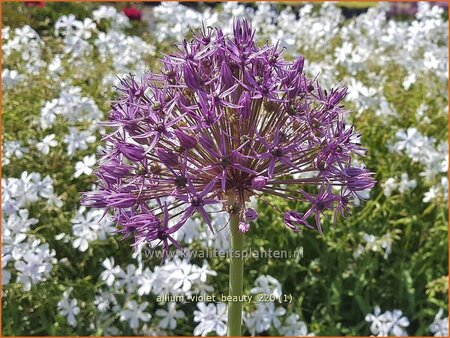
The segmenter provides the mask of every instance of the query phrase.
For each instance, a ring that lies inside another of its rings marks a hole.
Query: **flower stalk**
[[[229,300],[228,313],[228,336],[241,336],[242,318],[242,303],[240,300],[243,293],[243,257],[242,253],[244,246],[244,234],[239,229],[239,224],[240,220],[239,213],[234,214],[230,214],[231,245],[230,265],[229,274],[229,293],[230,299],[238,299],[238,301]]]

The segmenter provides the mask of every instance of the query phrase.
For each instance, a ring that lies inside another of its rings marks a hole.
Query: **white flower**
[[[139,269],[135,269],[137,268],[132,264],[129,264],[126,269],[126,271],[120,270],[118,274],[119,278],[119,285],[126,288],[127,293],[131,294],[135,291],[140,273]]]
[[[120,271],[120,267],[118,266],[114,266],[114,259],[112,256],[111,258],[107,258],[103,261],[102,266],[106,269],[101,273],[100,278],[104,281],[105,281],[106,285],[111,286],[113,285],[116,278],[116,277]]]
[[[2,252],[14,252],[15,246],[24,241],[27,237],[27,233],[30,229],[30,226],[38,223],[38,219],[34,218],[29,218],[29,211],[26,209],[20,209],[17,213],[15,212],[10,214],[6,221],[6,217],[2,219],[2,241],[3,243]],[[13,254],[16,260],[20,258],[17,254]]]
[[[3,145],[3,156],[9,159],[10,157],[15,156],[19,159],[23,158],[23,154],[28,153],[28,148],[26,147],[22,147],[19,141],[5,141]]]
[[[11,277],[11,273],[10,271],[6,269],[6,267],[8,263],[12,258],[13,257],[9,254],[4,254],[2,253],[1,261],[2,263],[2,285],[5,285],[10,283]]]
[[[3,269],[2,270],[2,285],[6,285],[10,283],[11,277],[11,272],[9,270]]]
[[[89,131],[80,131],[74,127],[69,127],[69,134],[65,135],[64,141],[67,145],[67,151],[69,156],[72,156],[76,150],[85,150],[88,148],[87,144],[95,142],[96,138],[94,134],[93,136]]]
[[[64,70],[64,68],[62,66],[62,61],[60,55],[56,55],[48,66],[49,73],[50,72],[56,74],[61,74]]]
[[[405,328],[409,326],[409,321],[407,317],[403,315],[402,311],[400,310],[393,310],[392,312],[390,311],[386,311],[384,315],[384,318],[390,329],[389,330],[390,333],[396,336],[406,336],[407,334]]]
[[[55,205],[57,208],[61,208],[63,205],[63,203],[61,199],[55,194],[54,194],[47,197],[47,204],[51,205]]]
[[[60,112],[58,110],[59,99],[54,99],[50,101],[47,101],[43,107],[41,108],[40,115],[41,113],[40,120],[40,126],[44,129],[48,129],[54,124],[56,117]]]
[[[42,154],[47,155],[49,154],[50,148],[50,147],[54,147],[58,145],[58,143],[55,139],[55,134],[51,134],[46,136],[45,136],[43,140],[37,143],[36,146],[37,150],[41,152]]]
[[[39,240],[34,240],[26,249],[26,251],[21,258],[21,260],[15,262],[14,266],[18,273],[17,277],[17,281],[22,284],[25,291],[29,291],[32,285],[39,283],[40,281],[44,281],[51,271],[53,266],[56,262],[55,255],[55,251],[49,249],[48,244],[41,244]]]
[[[402,173],[401,176],[401,178],[398,189],[400,193],[404,193],[415,188],[417,185],[417,183],[415,179],[411,180],[409,180],[409,177],[407,173]]]
[[[368,314],[365,316],[365,320],[371,323],[370,329],[371,333],[380,336],[387,336],[388,334],[389,328],[387,324],[385,323],[383,315],[381,315],[381,310],[379,306],[375,306],[373,314]]]
[[[433,322],[429,327],[429,329],[434,335],[435,336],[439,336],[448,337],[448,317],[446,317],[442,318],[443,312],[441,308],[436,315]]]
[[[135,300],[131,300],[126,303],[125,309],[120,311],[120,321],[128,321],[130,328],[135,329],[135,330],[139,328],[139,321],[146,322],[150,321],[151,317],[149,313],[144,312],[148,305],[148,302],[144,302],[139,305]]]
[[[14,87],[17,84],[21,82],[25,79],[25,76],[20,74],[15,70],[11,70],[6,68],[2,70],[2,85],[4,89],[10,89]]]
[[[227,321],[227,308],[226,304],[222,303],[213,304],[211,303],[207,305],[203,301],[197,304],[198,310],[194,310],[194,322],[200,322],[195,328],[193,334],[196,336],[205,336],[209,333],[214,332],[221,336],[225,336],[227,331],[226,323]]]
[[[304,321],[299,321],[299,316],[294,313],[289,316],[286,319],[283,326],[280,328],[280,332],[285,336],[314,336],[314,334],[312,333],[308,333],[307,327]]]
[[[69,296],[71,290],[70,290],[63,293],[63,298],[59,301],[57,305],[59,312],[59,314],[63,316],[67,316],[67,320],[68,324],[74,327],[75,327],[77,323],[75,317],[79,314],[80,310],[80,309],[77,305],[77,300],[75,299],[70,299]]]
[[[408,91],[412,84],[414,84],[416,82],[417,78],[415,73],[409,73],[404,79],[402,84],[404,89]]]
[[[439,190],[435,187],[431,187],[424,195],[423,200],[422,200],[424,203],[428,203],[435,199],[438,195],[439,194]]]
[[[102,5],[97,9],[92,12],[92,14],[94,18],[96,21],[100,21],[102,19],[108,19],[112,18],[116,15],[117,15],[117,9],[111,6],[106,6]]]
[[[53,196],[54,196],[53,179],[49,176],[47,175],[44,179],[40,180],[40,174],[35,173],[32,177],[33,180],[35,185],[35,190],[36,192],[39,196],[47,199]]]
[[[117,304],[116,298],[115,298],[114,294],[108,291],[103,291],[103,289],[100,293],[95,296],[94,303],[96,306],[99,312],[105,312],[111,308],[111,306]]]
[[[266,313],[264,317],[267,318],[268,322],[272,324],[276,329],[280,328],[281,323],[278,317],[282,316],[286,313],[286,309],[282,307],[275,308],[275,303],[273,302],[265,302],[260,304],[265,305],[265,309]]]
[[[398,185],[395,179],[396,178],[391,177],[387,179],[382,186],[383,186],[383,190],[384,194],[386,197],[390,197],[395,190],[397,189]]]
[[[273,277],[269,275],[260,275],[255,281],[255,287],[250,290],[251,293],[258,294],[265,294],[272,295],[278,298],[282,293],[281,285],[278,280],[277,280]]]
[[[158,317],[162,317],[158,325],[161,328],[166,329],[170,329],[172,330],[176,328],[177,324],[177,319],[181,319],[186,317],[184,312],[180,310],[176,311],[176,304],[172,302],[171,301],[168,305],[168,309],[167,311],[162,309],[157,309],[155,313]]]
[[[186,292],[190,291],[192,286],[193,282],[199,278],[199,274],[193,270],[192,264],[184,263],[176,269],[172,274],[170,278],[176,282],[173,286],[174,289],[178,289],[181,288],[182,292]]]
[[[264,303],[261,302],[256,304],[256,311],[252,313],[244,315],[244,321],[246,326],[249,330],[252,336],[259,333],[269,330],[271,323],[271,319],[267,317],[267,309]]]
[[[370,189],[366,189],[364,190],[356,191],[355,194],[356,195],[354,200],[354,204],[357,206],[359,206],[361,204],[361,200],[366,200],[370,198]]]
[[[73,248],[78,249],[82,252],[84,252],[88,249],[89,245],[89,242],[95,240],[95,234],[94,234],[88,230],[84,230],[77,233],[77,237],[73,240],[72,244]]]
[[[374,314],[367,314],[365,318],[366,321],[371,323],[370,329],[372,333],[378,336],[389,336],[387,335],[403,336],[407,335],[405,328],[409,326],[409,322],[408,318],[404,316],[401,310],[386,311],[382,315],[379,306],[375,306]]]
[[[2,27],[1,35],[3,40],[7,40],[10,38],[11,28],[9,26],[6,26]]]
[[[55,26],[55,34],[59,34],[59,30],[67,30],[75,28],[77,20],[76,19],[75,15],[71,14],[67,15],[69,16],[64,15],[62,16],[56,21]]]
[[[75,26],[77,30],[76,35],[81,38],[84,39],[89,39],[92,35],[92,31],[96,31],[97,26],[96,25],[93,20],[89,18],[86,18],[82,21],[77,21],[75,22]]]
[[[412,127],[413,128],[409,128],[405,131],[401,130],[397,131],[396,135],[397,141],[394,147],[396,151],[401,151],[405,150],[407,153],[411,153],[415,152],[417,148],[416,148],[421,139],[420,134],[417,129]]]
[[[83,205],[78,211],[71,221],[72,223],[72,232],[77,238],[73,241],[73,246],[81,251],[87,250],[89,241],[90,242],[98,239],[103,240],[116,229],[112,225],[113,223],[106,217],[104,217],[103,211],[99,209],[91,209],[86,214],[86,209]]]
[[[31,41],[29,40],[38,40],[40,39],[38,33],[28,25],[26,25],[20,28],[17,28],[14,30],[15,38],[20,43],[24,45],[25,45]]]
[[[91,155],[84,156],[83,160],[76,163],[74,177],[76,178],[83,174],[89,175],[92,174],[93,170],[92,168],[95,164],[96,163],[96,159],[95,154]]]
[[[200,281],[204,283],[207,281],[207,276],[209,275],[213,276],[217,276],[217,272],[209,269],[209,266],[206,260],[205,259],[201,268],[196,266],[195,265],[194,270],[199,276]]]
[[[146,268],[138,278],[137,283],[139,285],[138,292],[137,292],[140,296],[149,294],[151,292],[153,284],[156,278],[155,274],[153,274],[149,268]]]

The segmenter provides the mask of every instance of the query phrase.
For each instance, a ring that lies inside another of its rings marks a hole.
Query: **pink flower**
[[[140,10],[134,7],[127,7],[122,10],[123,13],[131,20],[141,21],[142,13]]]
[[[45,2],[37,1],[27,1],[23,3],[26,5],[24,6],[29,7],[45,7]]]

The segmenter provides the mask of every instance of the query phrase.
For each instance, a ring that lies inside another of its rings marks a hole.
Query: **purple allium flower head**
[[[353,158],[366,154],[353,127],[345,123],[344,116],[346,111],[342,103],[348,88],[323,89],[318,81],[306,77],[303,71],[305,59],[301,56],[292,62],[284,59],[284,50],[277,45],[256,46],[254,31],[244,18],[235,22],[233,35],[227,36],[219,29],[203,28],[191,42],[183,41],[175,52],[161,59],[162,71],[155,73],[146,73],[139,82],[132,75],[120,81],[119,96],[113,105],[106,125],[114,130],[105,138],[107,150],[96,173],[99,179],[99,191],[84,193],[82,200],[83,205],[107,209],[121,227],[120,232],[127,236],[133,235],[137,243],[159,241],[167,252],[170,243],[178,246],[172,235],[191,217],[198,213],[214,232],[209,205],[218,204],[226,212],[240,216],[241,232],[258,214],[245,206],[253,196],[265,203],[264,195],[277,196],[293,202],[306,202],[302,211],[278,210],[288,228],[297,232],[302,227],[315,227],[322,233],[321,220],[327,210],[334,211],[334,219],[346,214],[351,201],[359,191],[372,188],[375,182],[368,170],[352,166]]]

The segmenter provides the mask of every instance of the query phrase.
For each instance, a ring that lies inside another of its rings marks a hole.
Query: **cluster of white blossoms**
[[[306,68],[313,77],[320,73],[320,80],[326,87],[341,81],[349,86],[349,94],[346,98],[358,115],[369,111],[386,121],[399,117],[391,98],[386,96],[387,86],[391,85],[392,69],[401,77],[399,91],[411,92],[417,83],[428,86],[424,100],[431,101],[433,95],[447,97],[448,64],[447,43],[447,23],[441,9],[428,3],[419,3],[417,14],[408,21],[396,21],[388,17],[386,4],[381,3],[358,16],[346,20],[339,8],[332,3],[325,3],[316,10],[312,4],[276,11],[270,3],[258,3],[248,6],[234,2],[223,3],[219,11],[210,6],[199,12],[174,2],[155,6],[149,28],[150,41],[168,44],[184,39],[191,29],[201,26],[221,26],[226,34],[232,30],[233,18],[250,17],[262,41],[277,41],[292,54],[303,53],[310,62]],[[9,170],[16,161],[50,156],[57,151],[72,169],[74,180],[90,175],[97,159],[94,144],[104,130],[92,122],[105,118],[99,103],[110,100],[113,87],[119,78],[131,72],[139,78],[148,67],[148,59],[157,54],[155,45],[126,31],[131,25],[129,19],[114,7],[101,6],[83,21],[71,14],[62,16],[54,23],[55,36],[42,38],[32,27],[2,28],[2,53],[9,66],[2,69],[2,82],[5,95],[28,85],[40,71],[52,86],[49,96],[42,101],[30,126],[38,131],[34,139],[25,140],[3,139],[2,164]],[[98,313],[88,329],[107,335],[123,335],[120,325],[127,325],[135,333],[145,335],[169,334],[187,322],[193,328],[193,335],[226,335],[226,304],[199,302],[191,307],[193,316],[177,302],[145,302],[162,294],[186,297],[213,293],[215,272],[206,260],[197,265],[182,257],[176,257],[150,269],[144,265],[145,251],[139,246],[130,262],[117,265],[113,257],[98,257],[99,276],[97,282],[102,284],[92,301]],[[33,231],[39,226],[39,216],[32,214],[30,205],[43,200],[49,210],[63,208],[63,201],[57,193],[58,183],[45,173],[24,172],[2,179],[2,284],[19,283],[27,291],[50,276],[53,266],[57,263],[55,250]],[[423,135],[418,129],[401,127],[391,145],[392,152],[407,155],[413,163],[423,164],[421,177],[413,177],[412,172],[395,174],[382,182],[385,197],[412,192],[425,181],[429,190],[423,197],[424,203],[448,198],[447,183],[448,146],[446,141]],[[259,302],[245,309],[244,324],[251,335],[265,334],[270,330],[285,336],[309,336],[307,324],[289,308],[277,302]],[[82,207],[70,213],[68,229],[58,233],[54,239],[71,245],[80,256],[86,254],[91,247],[108,239],[114,232],[114,226],[99,210],[87,210]],[[198,244],[201,248],[228,249],[229,237],[226,215],[218,212],[213,219],[213,228],[222,230],[213,235],[199,218],[190,220],[172,237],[186,244]],[[366,316],[372,335],[405,335],[410,322],[400,310],[382,312],[377,306],[374,313]],[[381,235],[361,233],[361,241],[354,252],[355,260],[365,254],[378,253],[387,259],[399,235],[394,229]],[[77,322],[84,300],[76,299],[68,286],[61,294],[56,310],[75,328],[86,324]],[[282,287],[277,278],[262,274],[255,281],[250,294],[282,295]],[[435,113],[422,101],[417,109],[416,118],[422,125],[431,124],[431,114],[447,114],[444,99],[441,106],[435,107]],[[440,309],[428,330],[436,336],[448,336],[448,320]],[[87,92],[85,88],[93,81],[98,82],[98,94]],[[97,67],[103,67],[99,78],[92,78],[90,73]],[[210,206],[208,212],[219,211],[219,207]]]
[[[32,285],[37,283],[46,278],[51,270],[52,266],[55,262],[54,256],[55,252],[50,250],[47,244],[41,244],[40,240],[34,239],[27,234],[30,229],[30,225],[36,224],[38,220],[34,218],[28,218],[28,210],[22,209],[17,213],[10,214],[7,218],[2,218],[2,237],[3,241],[2,252],[2,285],[8,284],[11,279],[11,274],[9,270],[5,269],[8,264],[14,262],[14,266],[17,271],[17,282],[21,283],[25,290],[30,290]]]
[[[305,322],[299,320],[299,315],[292,313],[286,316],[287,311],[284,307],[280,306],[274,301],[253,302],[254,303],[255,310],[249,312],[244,309],[244,324],[252,336],[266,332],[272,327],[276,329],[278,333],[287,336],[312,336],[315,334],[308,332]],[[227,331],[227,305],[219,302],[215,304],[211,303],[207,304],[200,301],[197,305],[197,309],[194,313],[194,321],[199,323],[194,330],[194,335],[199,336],[206,336],[212,333],[221,336],[225,336]],[[278,280],[269,275],[261,275],[255,281],[255,286],[250,290],[250,294],[257,295],[274,296],[277,300],[282,294],[282,287]]]
[[[276,329],[281,334],[287,336],[309,336],[315,334],[308,333],[306,325],[303,321],[299,320],[299,315],[292,313],[285,317],[287,313],[286,309],[277,302],[273,301],[264,301],[255,303],[256,308],[254,312],[245,313],[244,318],[244,322],[252,336],[260,334],[267,331],[272,327]],[[269,275],[260,275],[255,281],[255,285],[250,291],[251,294],[258,295],[263,295],[266,297],[274,297],[268,299],[274,299],[278,300],[282,295],[282,287],[279,281],[275,278]]]
[[[399,232],[398,228],[388,232],[380,237],[371,234],[365,233],[362,234],[363,244],[358,244],[357,248],[353,253],[353,257],[356,259],[366,253],[372,253],[376,252],[378,253],[382,253],[384,258],[387,259],[392,251],[392,246],[395,240],[399,239]]]
[[[104,213],[100,210],[95,209],[87,211],[85,207],[80,207],[76,214],[72,219],[72,231],[75,238],[71,240],[73,247],[83,252],[87,250],[90,242],[97,240],[106,240],[115,231],[115,227],[108,217],[103,217]],[[60,234],[59,237],[67,240],[67,234]]]
[[[2,71],[2,85],[4,89],[10,89],[14,87],[16,85],[21,82],[25,79],[25,75],[19,74],[17,70],[11,70],[7,68],[3,68]]]
[[[23,208],[25,208],[31,203],[36,202],[41,199],[46,199],[49,205],[54,205],[59,208],[62,206],[62,202],[54,191],[53,181],[51,177],[47,176],[42,179],[40,173],[29,173],[24,171],[19,178],[13,178],[13,177],[2,179],[2,215],[9,215]]]
[[[2,166],[5,166],[9,164],[12,157],[14,157],[17,159],[21,159],[25,156],[23,155],[29,152],[29,148],[21,145],[21,142],[16,140],[12,140],[10,141],[3,141],[2,154]]]
[[[390,197],[393,193],[393,192],[397,191],[400,193],[404,193],[409,191],[413,189],[417,186],[417,181],[414,179],[409,179],[409,175],[406,173],[402,173],[399,180],[393,177],[388,178],[383,184],[384,194],[386,197]]]
[[[17,69],[6,72],[2,71],[2,77],[9,78],[9,83],[8,87],[10,88],[15,84],[24,80],[22,73],[24,72],[34,74],[38,72],[45,64],[44,60],[42,58],[42,51],[44,44],[38,33],[28,25],[23,26],[23,27],[12,30],[7,26],[2,28],[2,49],[3,57],[6,58],[16,57],[16,65]],[[16,83],[11,83],[11,77],[22,79],[19,81],[13,81]]]
[[[380,307],[376,306],[373,314],[367,314],[365,320],[371,323],[370,327],[371,333],[377,336],[387,336],[391,335],[398,336],[406,336],[407,334],[406,328],[408,327],[410,323],[407,317],[403,315],[402,311],[397,309],[390,311],[386,311],[382,314]]]
[[[41,109],[40,126],[43,130],[51,128],[54,124],[57,117],[59,115],[70,125],[81,122],[90,122],[98,119],[103,115],[92,98],[83,95],[80,87],[68,85],[62,88],[58,97],[44,103]],[[92,128],[97,127],[93,123]]]
[[[49,275],[53,266],[56,262],[54,250],[49,248],[48,243],[42,243],[41,239],[31,233],[31,228],[39,222],[38,218],[29,217],[30,215],[28,208],[31,204],[41,199],[46,199],[49,207],[61,207],[62,202],[54,192],[52,179],[48,176],[41,180],[41,174],[33,173],[23,172],[20,178],[12,178],[2,179],[2,286],[11,282],[11,272],[10,270],[13,266],[17,276],[16,282],[23,285],[24,290],[29,291],[33,285],[45,280]]]
[[[380,307],[376,306],[373,314],[370,313],[366,315],[365,320],[370,323],[370,329],[372,334],[378,336],[408,336],[406,329],[410,324],[409,319],[403,315],[402,311],[397,309],[390,311],[386,311],[382,314]],[[441,308],[436,315],[433,322],[429,327],[430,332],[435,336],[448,337],[448,317],[443,316],[443,311]]]
[[[329,86],[343,80],[349,87],[348,100],[352,102],[359,113],[373,109],[378,115],[387,116],[397,114],[384,93],[391,70],[390,66],[400,67],[406,73],[403,82],[406,90],[422,78],[433,75],[444,85],[436,89],[444,95],[448,76],[447,28],[448,24],[443,15],[443,9],[425,2],[419,3],[417,14],[411,22],[400,22],[389,19],[387,13],[390,5],[381,3],[366,12],[347,21],[338,7],[331,3],[324,3],[317,12],[310,3],[298,8],[287,7],[278,14],[269,3],[256,3],[256,9],[234,2],[225,3],[219,12],[207,7],[203,12],[188,9],[174,2],[160,4],[154,11],[154,30],[159,32],[157,38],[161,41],[182,39],[190,29],[198,26],[199,22],[204,22],[205,26],[220,25],[226,34],[231,30],[233,19],[246,16],[251,18],[258,35],[264,41],[278,42],[292,52],[313,53],[314,61],[307,67],[313,77],[320,72],[321,82]],[[361,75],[362,80],[356,80],[355,75]]]
[[[108,6],[101,6],[92,12],[92,17],[96,23],[106,22],[110,25],[113,30],[119,31],[124,29],[130,27],[130,22],[127,16],[121,12],[117,11],[116,7]]]
[[[138,265],[130,264],[123,268],[115,264],[114,257],[106,258],[102,264],[104,269],[100,276],[100,280],[104,282],[105,287],[99,291],[95,298],[95,303],[99,312],[103,313],[103,320],[108,321],[119,313],[119,320],[128,323],[130,328],[137,333],[143,333],[147,330],[142,328],[144,323],[151,321],[156,324],[152,326],[156,333],[164,334],[162,330],[177,328],[177,322],[185,318],[184,311],[176,309],[176,304],[170,301],[166,304],[165,298],[162,305],[154,312],[157,317],[148,316],[149,304],[140,300],[149,295],[158,296],[165,295],[169,297],[181,296],[187,298],[197,294],[204,295],[213,292],[214,288],[208,282],[208,276],[216,276],[216,272],[210,269],[206,259],[201,266],[191,263],[185,259],[175,258],[151,269],[143,266],[142,261],[143,251],[135,253]],[[119,329],[112,326],[108,329],[118,332]],[[126,295],[124,302],[120,302],[122,294]]]
[[[396,134],[395,142],[392,146],[393,151],[406,154],[410,158],[413,163],[418,163],[423,166],[423,170],[420,175],[431,187],[429,191],[424,195],[423,202],[427,203],[438,197],[448,200],[448,181],[447,177],[448,167],[448,145],[447,141],[439,141],[432,137],[426,136],[421,133],[414,127],[411,127],[406,130],[399,130]],[[394,181],[386,181],[384,187],[388,197],[394,189],[398,188],[399,192],[404,192],[399,189],[408,190],[415,187],[416,181],[408,181],[407,175],[404,179],[403,175],[400,184],[397,186]]]
[[[40,111],[40,119],[39,123],[42,130],[46,130],[52,128],[57,121],[58,117],[65,123],[67,134],[63,136],[62,142],[66,145],[66,149],[68,156],[73,157],[78,151],[82,151],[88,149],[88,145],[96,141],[95,131],[98,129],[98,125],[90,122],[100,118],[103,114],[98,107],[92,98],[83,95],[80,87],[72,86],[64,86],[61,90],[59,97],[45,102]],[[35,144],[43,154],[48,155],[51,147],[55,147],[59,144],[54,134],[47,134],[43,140],[37,143],[30,140],[29,144]],[[74,177],[78,177],[82,174],[90,174],[93,173],[87,169],[95,164],[95,155],[93,154],[85,158],[81,161],[76,163]],[[87,130],[82,130],[78,125],[83,123],[89,123]]]

